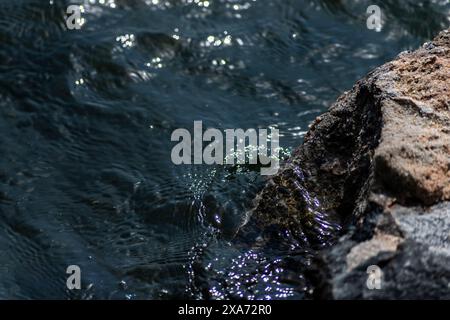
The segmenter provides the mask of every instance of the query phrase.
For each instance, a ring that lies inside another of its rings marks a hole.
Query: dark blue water
[[[284,155],[300,144],[312,120],[327,109],[340,94],[371,69],[396,56],[399,52],[416,47],[449,24],[450,8],[449,1],[220,0],[199,1],[183,0],[93,0],[89,1],[1,0],[0,9],[0,298],[94,298],[99,299],[240,298],[261,299],[308,298],[311,289],[295,265],[308,263],[310,255],[305,249],[302,256],[291,237],[265,248],[248,248],[233,241],[233,237],[264,180],[258,172],[246,167],[176,166],[172,164],[170,134],[177,128],[192,129],[194,120],[202,120],[205,126],[220,128],[278,128],[282,135],[280,141]],[[63,17],[68,4],[84,4],[86,24],[79,30],[67,31]],[[379,33],[366,29],[366,8],[373,3],[381,4],[384,16],[384,30]],[[75,264],[82,269],[82,291],[70,292],[66,287],[66,267]]]

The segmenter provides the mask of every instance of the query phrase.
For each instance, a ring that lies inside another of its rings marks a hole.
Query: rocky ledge
[[[293,234],[307,242],[332,243],[329,247],[321,250],[309,273],[309,279],[315,284],[314,296],[318,298],[337,299],[359,299],[450,298],[450,30],[446,30],[415,52],[403,52],[393,61],[378,68],[357,83],[352,90],[343,94],[329,111],[315,120],[303,143],[277,175],[271,178],[256,200],[250,223],[262,228],[276,224],[284,226]],[[382,270],[381,289],[370,290],[367,285],[367,268],[374,265]],[[343,229],[330,228],[329,220],[339,221]]]

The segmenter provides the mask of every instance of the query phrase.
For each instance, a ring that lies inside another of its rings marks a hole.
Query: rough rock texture
[[[310,273],[310,280],[316,284],[314,295],[318,298],[345,299],[450,298],[450,29],[414,52],[401,53],[397,59],[378,68],[357,83],[351,91],[347,92],[323,115],[314,122],[302,145],[278,175],[272,178],[257,198],[250,222],[262,228],[276,224],[284,226],[293,234],[309,243],[336,243],[321,253]],[[375,265],[382,269],[381,290],[369,290],[366,284],[368,278],[367,267]],[[328,221],[339,221],[345,227],[341,233],[327,225]]]

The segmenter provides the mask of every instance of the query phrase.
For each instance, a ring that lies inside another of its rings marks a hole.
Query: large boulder
[[[313,123],[303,143],[279,173],[270,180],[258,196],[250,219],[241,232],[257,227],[263,229],[274,225],[281,226],[309,245],[329,246],[320,252],[309,273],[310,280],[315,284],[314,295],[319,298],[342,299],[450,298],[450,30],[447,30],[415,52],[403,52],[393,61],[378,68],[357,83],[351,91],[344,93],[330,109]],[[367,284],[369,266],[377,266],[381,271],[381,289],[369,289]],[[336,225],[344,226],[342,231]]]

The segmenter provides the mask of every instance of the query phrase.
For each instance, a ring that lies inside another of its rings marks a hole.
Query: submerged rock
[[[241,232],[255,226],[261,229],[280,225],[307,242],[334,243],[331,247],[322,251],[311,269],[309,277],[315,284],[314,296],[318,298],[343,299],[450,298],[450,30],[447,30],[415,52],[402,53],[395,60],[376,69],[355,85],[352,90],[342,95],[330,110],[313,123],[305,140],[278,175],[272,178],[258,196],[250,219]],[[381,289],[370,290],[367,285],[367,268],[374,265],[382,269]],[[338,228],[326,229],[326,221],[339,221],[345,228],[340,234]],[[319,214],[327,219],[316,219]]]

